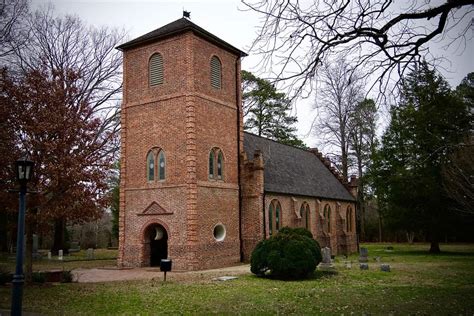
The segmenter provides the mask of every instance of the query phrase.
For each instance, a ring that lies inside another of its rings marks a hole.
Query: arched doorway
[[[153,224],[148,226],[145,232],[145,245],[147,249],[145,253],[149,255],[147,259],[149,266],[160,266],[161,259],[166,259],[168,256],[168,234],[166,230],[162,225],[158,224]]]

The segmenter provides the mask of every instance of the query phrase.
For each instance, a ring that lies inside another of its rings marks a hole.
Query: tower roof
[[[190,31],[199,36],[233,53],[242,57],[247,56],[247,54],[226,42],[185,18],[181,18],[157,29],[116,47],[118,49],[123,51],[132,48],[162,39],[180,34],[185,32]]]

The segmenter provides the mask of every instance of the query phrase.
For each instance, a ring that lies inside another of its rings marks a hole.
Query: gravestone
[[[352,261],[346,261],[344,262],[345,264],[345,268],[347,269],[351,269],[352,267]]]
[[[86,255],[88,260],[90,260],[94,259],[94,249],[92,248],[88,248],[87,251]]]
[[[52,255],[51,251],[48,251],[48,260],[51,260],[52,259]]]
[[[335,269],[334,265],[331,260],[331,250],[329,247],[325,247],[321,249],[322,258],[322,262],[318,265],[318,270],[325,271],[334,271]]]
[[[390,272],[390,265],[388,264],[381,264],[380,267],[381,271],[386,272]]]
[[[58,260],[63,260],[63,250],[62,249],[58,251]]]
[[[32,255],[33,259],[37,259],[41,258],[41,256],[38,252],[39,244],[38,235],[34,234],[32,236],[33,241],[32,250]]]
[[[369,270],[369,266],[368,263],[360,263],[360,270]]]
[[[78,252],[80,251],[80,247],[79,242],[75,241],[72,241],[70,244],[69,254],[70,253]]]
[[[367,263],[368,261],[368,249],[363,247],[361,247],[360,250],[359,262],[362,263]]]

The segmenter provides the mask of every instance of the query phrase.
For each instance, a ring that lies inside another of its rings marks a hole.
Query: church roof
[[[267,192],[298,195],[340,200],[354,201],[354,198],[345,187],[328,169],[315,154],[310,151],[287,145],[248,133],[244,134],[244,149],[250,160],[253,157],[255,150],[259,149],[262,152],[264,161],[264,190]]]
[[[197,35],[233,53],[242,57],[247,56],[247,54],[231,45],[185,18],[181,18],[177,20],[132,40],[118,46],[117,49],[121,50],[125,50],[162,39],[189,31],[191,31]]]

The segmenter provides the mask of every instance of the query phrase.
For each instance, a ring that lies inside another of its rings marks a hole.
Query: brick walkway
[[[159,280],[163,280],[163,273],[157,268],[151,268],[146,268],[123,269],[105,268],[83,269],[73,270],[74,279],[81,283],[107,282],[114,281],[141,280],[150,280],[154,279]],[[212,280],[214,278],[222,276],[237,276],[246,274],[250,274],[250,266],[247,264],[230,267],[200,271],[182,272],[167,272],[167,281],[191,282],[198,281]]]

